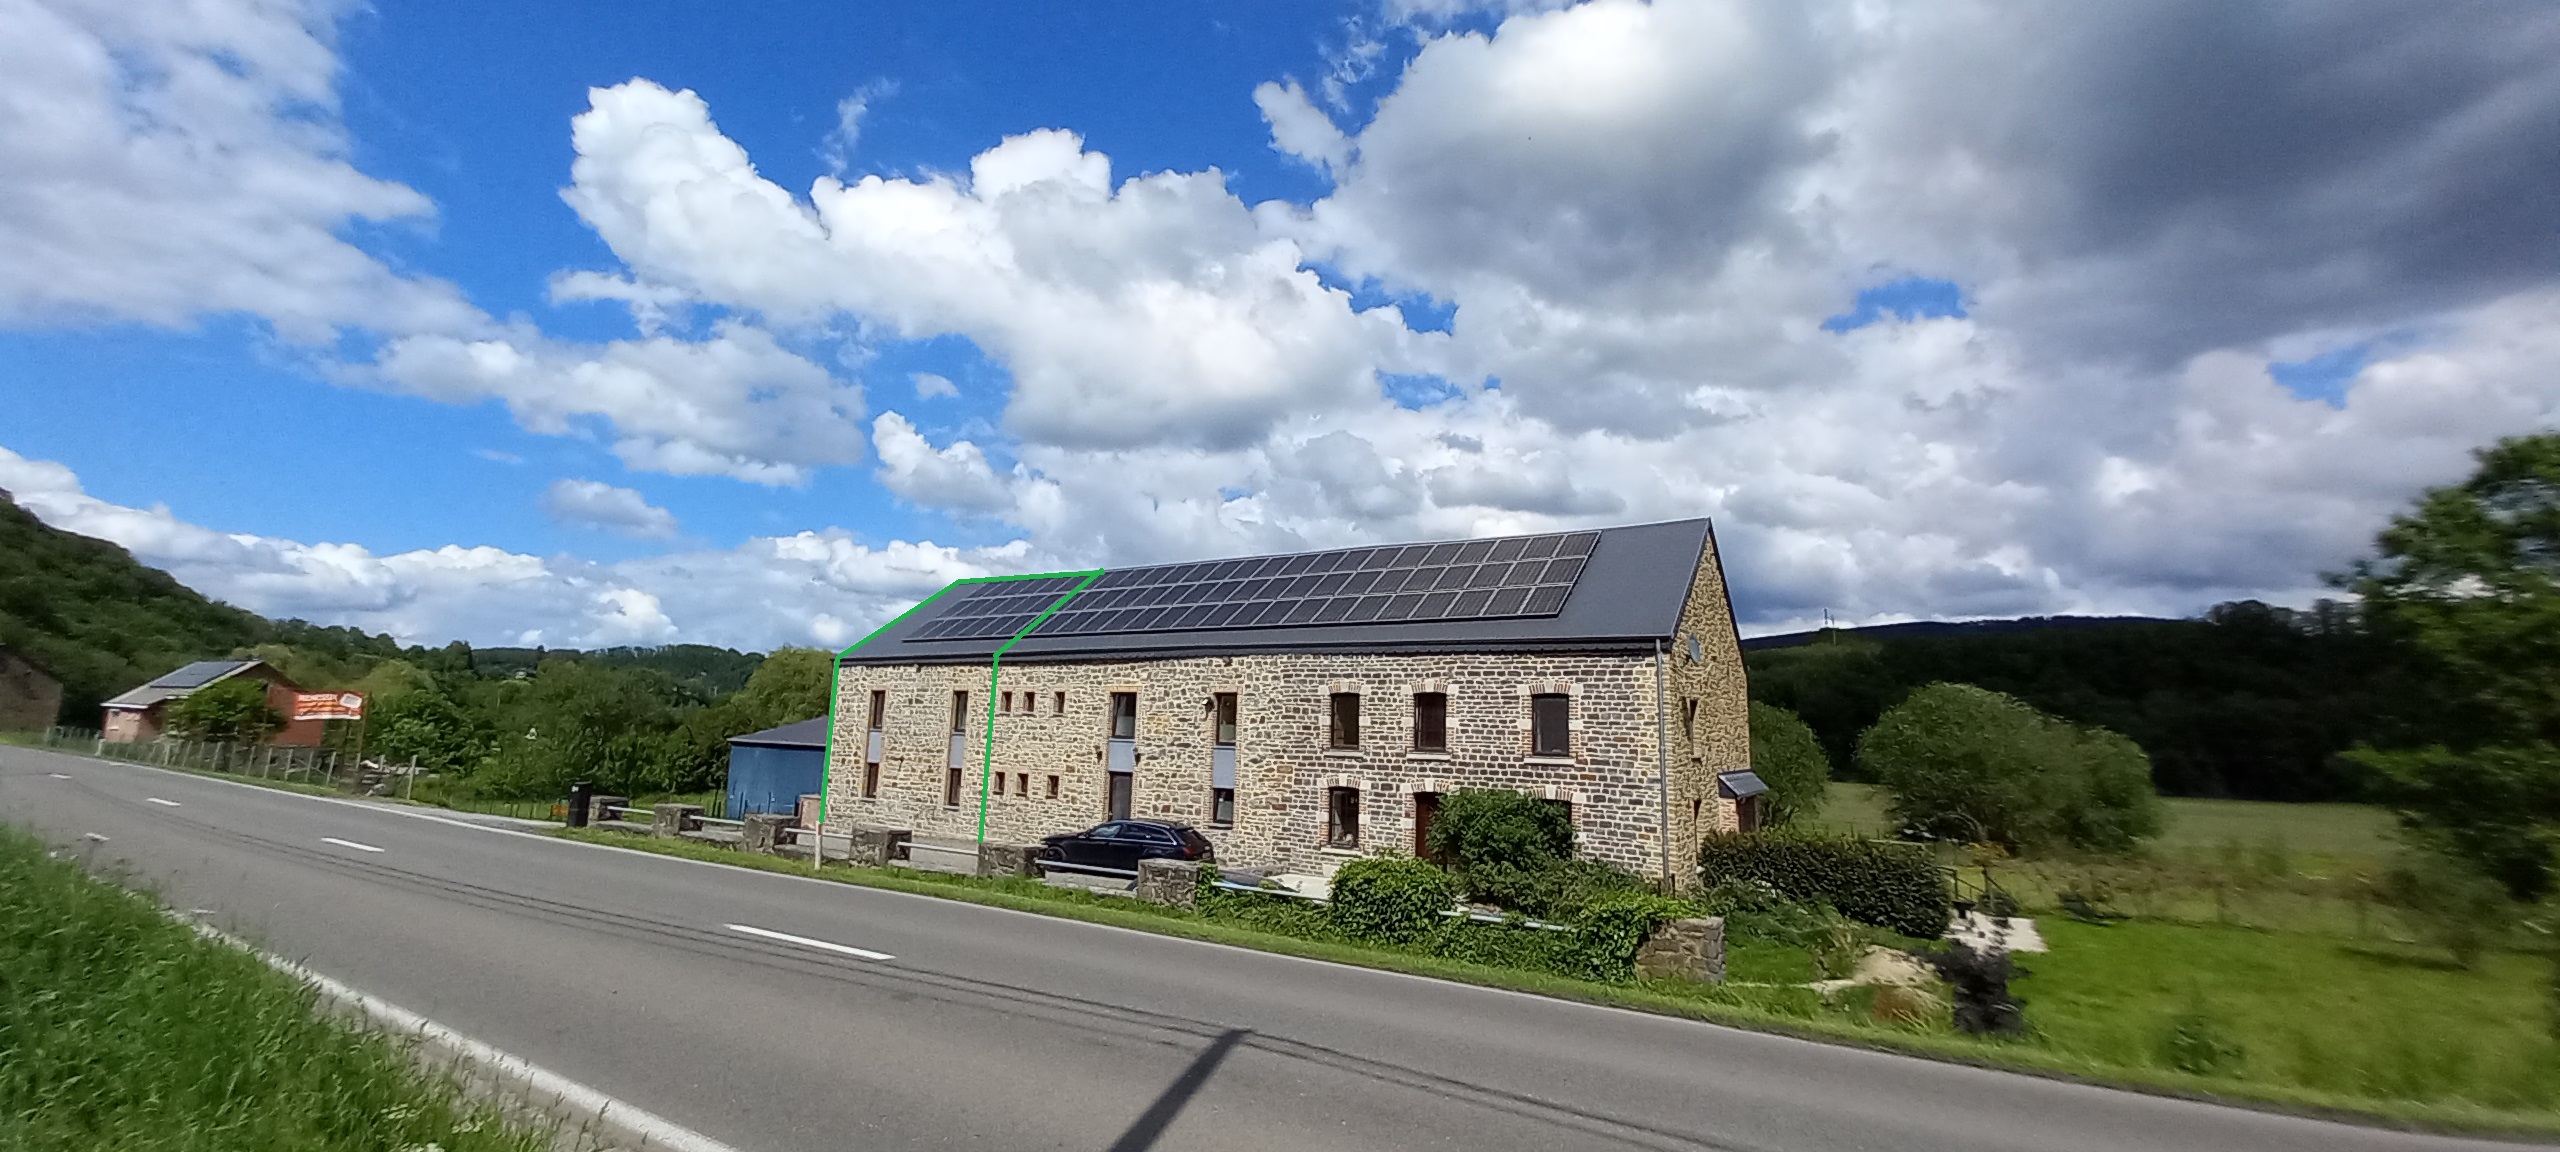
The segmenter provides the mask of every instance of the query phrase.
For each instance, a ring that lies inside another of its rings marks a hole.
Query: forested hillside
[[[2345,799],[2358,793],[2358,776],[2337,754],[2359,743],[2400,744],[2432,740],[2428,682],[2408,669],[2400,651],[2372,634],[2348,605],[2329,604],[2304,612],[2241,601],[2216,607],[2200,620],[2069,621],[2058,626],[2020,629],[2011,621],[1874,638],[1848,630],[1789,647],[1762,647],[1746,654],[1753,698],[1793,710],[1815,729],[1838,772],[1847,775],[1857,737],[1884,711],[1924,684],[1942,681],[1972,684],[2012,695],[2056,716],[2117,731],[2135,740],[2151,756],[2156,782],[2167,794],[2279,800]]]
[[[443,769],[461,789],[495,795],[554,795],[571,775],[632,791],[683,791],[715,786],[724,770],[726,737],[821,714],[828,662],[824,653],[788,648],[770,656],[702,645],[576,650],[403,646],[391,637],[293,620],[276,621],[208,599],[110,543],[50,528],[0,493],[0,641],[46,665],[65,684],[62,724],[97,729],[102,701],[192,660],[231,657],[263,658],[307,689],[361,689],[373,702],[364,737],[366,754],[417,759]]]

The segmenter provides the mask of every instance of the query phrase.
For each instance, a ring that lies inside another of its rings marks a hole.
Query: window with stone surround
[[[1011,691],[1004,691],[1000,697],[1000,712],[1008,714],[1012,713],[1014,709],[1014,701],[1015,693]]]
[[[1030,795],[1029,786],[1029,777],[1027,773],[1016,773],[1015,778],[1015,794],[1026,798]]]
[[[873,690],[869,693],[867,730],[874,732],[882,731],[884,727],[887,692],[883,690]]]
[[[1324,845],[1333,848],[1356,849],[1359,845],[1361,794],[1360,789],[1353,787],[1332,787],[1327,790],[1326,819]]]
[[[1061,690],[1054,693],[1054,700],[1053,715],[1065,716],[1067,708],[1067,693]]]
[[[962,769],[958,767],[946,768],[946,775],[943,804],[947,807],[959,808],[962,782]]]
[[[875,798],[879,795],[880,765],[877,761],[865,764],[862,781],[862,796],[867,799]]]
[[[1447,695],[1441,692],[1419,692],[1413,697],[1413,750],[1423,752],[1444,752],[1448,750],[1446,721],[1447,713]]]
[[[1237,743],[1238,731],[1238,694],[1230,692],[1213,694],[1213,743],[1220,747],[1232,747]]]
[[[1540,693],[1530,696],[1531,726],[1530,755],[1538,757],[1564,758],[1571,756],[1570,733],[1571,697],[1563,693]]]
[[[1135,692],[1115,692],[1110,694],[1110,737],[1116,739],[1134,739],[1137,727],[1137,697]]]
[[[1683,700],[1682,707],[1682,724],[1684,737],[1694,739],[1695,734],[1694,725],[1699,702],[1694,697]]]
[[[1213,825],[1224,826],[1233,824],[1235,812],[1235,790],[1231,788],[1213,788],[1210,821]]]
[[[1350,692],[1337,692],[1330,695],[1328,746],[1335,749],[1357,749],[1360,745],[1360,694]]]
[[[1060,791],[1061,777],[1057,775],[1047,775],[1046,780],[1046,798],[1055,799],[1059,797]]]

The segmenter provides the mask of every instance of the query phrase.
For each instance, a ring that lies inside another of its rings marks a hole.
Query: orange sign
[[[362,720],[366,698],[360,693],[345,692],[341,693],[296,693],[292,719],[296,721],[317,720]]]

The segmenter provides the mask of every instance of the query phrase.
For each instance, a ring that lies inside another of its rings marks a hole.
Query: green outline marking
[[[837,652],[831,662],[828,719],[821,780],[819,822],[823,828],[831,795],[834,738],[840,693],[841,660],[864,647],[955,588],[970,585],[1063,577],[1085,577],[1081,583],[1067,591],[997,649],[991,658],[988,731],[981,771],[978,841],[983,844],[992,764],[996,691],[1002,655],[1034,628],[1107,572],[1100,568],[1090,570],[963,578],[950,582],[851,645]]]
[[[1102,576],[1105,570],[1095,569],[1082,572],[1047,573],[997,579],[1023,579],[1082,576],[1084,580],[1061,595],[995,650],[991,656],[985,744],[981,765],[981,788],[976,839],[978,844],[984,845],[994,755],[996,704],[1002,656],[1026,635]]]

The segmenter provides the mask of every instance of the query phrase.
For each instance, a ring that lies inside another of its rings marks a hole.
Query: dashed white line
[[[68,780],[73,778],[70,775],[59,773],[47,773],[50,778],[61,780]]]
[[[876,961],[894,960],[893,955],[831,942],[779,932],[747,925],[731,923],[723,926],[729,930],[744,934]]]
[[[336,837],[322,837],[323,842],[366,852],[377,853],[386,851],[382,848]]]
[[[179,802],[173,801],[157,797],[146,797],[146,800],[151,803],[164,806],[178,807],[183,805]]]

